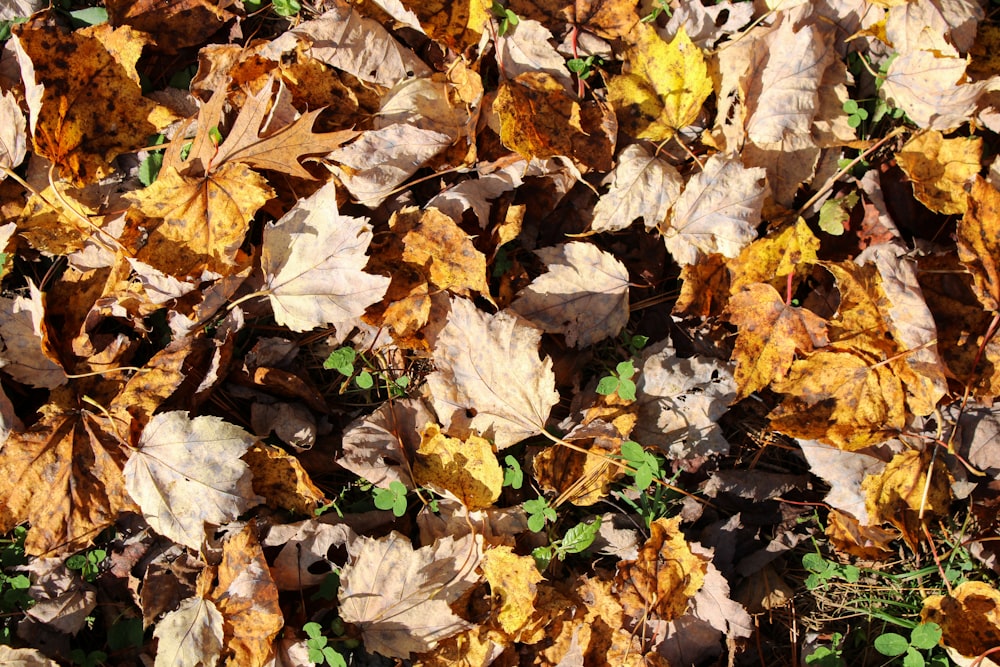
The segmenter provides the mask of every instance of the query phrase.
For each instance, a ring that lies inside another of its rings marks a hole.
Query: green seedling
[[[273,0],[272,5],[275,13],[280,16],[285,17],[296,16],[301,10],[301,4],[296,0]]]
[[[811,654],[805,657],[805,664],[816,667],[846,667],[846,663],[843,656],[843,642],[844,636],[840,633],[835,633],[831,636],[829,645],[821,645],[816,647]]]
[[[410,384],[409,376],[393,377],[390,373],[379,369],[371,362],[348,345],[333,350],[323,364],[324,368],[328,370],[336,370],[350,380],[352,379],[359,389],[368,390],[375,387],[376,379],[381,381],[380,389],[384,389],[390,398],[399,398],[405,396]],[[346,392],[347,381],[341,389],[341,393]]]
[[[610,395],[616,392],[622,400],[633,401],[636,399],[636,386],[632,378],[636,372],[632,359],[617,364],[616,369],[600,380],[596,389],[597,393],[603,395]]]
[[[863,121],[867,120],[869,116],[868,110],[858,104],[858,102],[852,99],[848,99],[843,104],[843,110],[848,116],[847,122],[849,126],[856,129],[861,125]]]
[[[308,658],[313,664],[324,665],[331,667],[346,667],[347,663],[342,655],[330,646],[328,646],[328,639],[323,635],[322,627],[319,623],[312,622],[304,624],[303,628],[308,637],[306,643],[308,650]]]
[[[651,453],[647,451],[639,444],[633,441],[627,441],[621,444],[621,456],[625,463],[632,469],[626,473],[634,478],[634,488],[639,491],[645,490],[652,484],[653,480],[662,478],[664,471],[661,460]]]
[[[147,187],[156,181],[162,165],[164,154],[162,150],[154,150],[141,162],[139,167],[138,176],[140,183]],[[160,134],[154,138],[152,145],[158,146],[163,144],[167,138],[164,135]]]
[[[834,579],[840,579],[854,584],[860,577],[860,570],[855,566],[847,564],[841,564],[827,560],[819,552],[806,554],[802,559],[802,565],[810,573],[805,580],[806,587],[810,590],[814,590]]]
[[[642,23],[651,23],[656,21],[661,14],[665,14],[668,18],[672,15],[672,9],[668,0],[656,0],[656,3],[651,13],[645,16],[641,20]]]
[[[637,356],[642,349],[648,344],[649,340],[647,336],[635,334],[631,334],[623,329],[620,335],[620,339],[622,344],[627,350],[629,357]]]
[[[568,60],[566,64],[568,69],[572,72],[578,75],[580,79],[585,80],[593,74],[593,68],[595,64],[599,65],[603,64],[603,60],[599,56],[591,55],[584,58],[575,58]]]
[[[103,549],[94,549],[85,553],[77,554],[71,556],[67,559],[65,564],[68,569],[79,571],[84,580],[91,583],[95,581],[100,572],[100,564],[107,558],[107,552]]]
[[[589,523],[580,523],[568,530],[562,539],[554,541],[548,545],[534,549],[532,555],[540,572],[544,572],[554,558],[564,560],[567,555],[579,553],[590,547],[596,537],[601,525],[600,518]]]
[[[407,507],[406,497],[408,492],[404,484],[398,480],[393,480],[390,484],[388,488],[380,488],[374,491],[374,503],[377,508],[383,510],[392,510],[395,517],[401,517],[405,514]]]
[[[525,501],[522,506],[528,517],[527,521],[529,529],[535,532],[540,532],[544,527],[547,522],[555,522],[557,519],[557,514],[554,508],[551,507],[546,499],[542,498],[537,498],[531,500]]]
[[[503,486],[506,487],[508,486],[518,491],[523,485],[524,475],[519,463],[515,457],[511,455],[507,455],[504,460],[505,464]]]
[[[929,663],[921,651],[927,651],[936,647],[942,636],[942,628],[934,623],[919,624],[911,630],[909,639],[897,633],[888,632],[876,637],[873,643],[875,649],[883,655],[892,658],[901,657],[903,667],[923,667]],[[938,664],[938,658],[932,658],[930,664]],[[940,664],[948,664],[947,660],[943,660]]]
[[[513,11],[505,7],[496,0],[494,0],[491,8],[491,12],[498,22],[498,28],[497,32],[498,36],[504,36],[513,28],[519,24],[519,19]]]

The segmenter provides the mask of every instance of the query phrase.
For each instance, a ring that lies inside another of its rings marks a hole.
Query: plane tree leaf
[[[414,549],[407,538],[396,531],[380,539],[361,536],[349,545],[350,561],[341,571],[341,587],[338,595],[340,617],[360,627],[366,648],[386,656],[407,659],[411,654],[429,651],[441,640],[472,627],[470,623],[455,614],[449,606],[480,579],[475,572],[481,558],[479,538],[467,535],[458,539],[448,536],[420,549]]]
[[[547,272],[535,279],[511,305],[511,309],[548,333],[564,334],[569,345],[582,348],[618,334],[628,321],[628,272],[625,266],[611,255],[589,243],[572,242],[552,247],[539,249],[535,252],[547,267]]]
[[[295,331],[305,331],[330,324],[345,323],[359,318],[367,307],[381,299],[390,283],[388,278],[365,273],[363,269],[368,260],[366,252],[373,235],[365,219],[340,215],[337,209],[335,184],[330,182],[308,198],[300,201],[280,220],[265,227],[261,263],[265,276],[264,294],[269,297],[277,322]]]
[[[506,310],[493,316],[483,312],[467,299],[454,298],[446,325],[439,334],[433,356],[437,370],[427,377],[435,409],[448,433],[456,436],[475,431],[492,440],[500,450],[543,431],[551,409],[559,400],[550,359],[537,359],[541,332]]]
[[[126,489],[137,503],[150,526],[160,534],[195,550],[199,550],[205,538],[206,524],[220,525],[236,519],[241,513],[264,501],[253,492],[249,468],[240,458],[256,439],[242,429],[214,416],[189,417],[186,412],[172,411],[155,415],[142,432],[137,449],[133,451],[124,469]]]

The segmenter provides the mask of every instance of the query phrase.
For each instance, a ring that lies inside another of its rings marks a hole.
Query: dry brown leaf
[[[780,291],[787,289],[787,277],[792,273],[797,280],[808,276],[817,260],[817,253],[820,248],[820,240],[813,234],[805,220],[800,217],[794,225],[783,228],[780,232],[754,241],[740,252],[738,256],[727,263],[732,275],[731,290],[736,294],[742,287],[755,283],[766,283]]]
[[[26,156],[27,142],[26,127],[27,123],[14,95],[9,92],[2,92],[0,96],[0,127],[4,128],[0,130],[0,166],[9,169],[19,166]],[[0,173],[0,181],[7,177],[5,173]]]
[[[413,458],[420,443],[419,432],[427,423],[436,421],[435,417],[422,400],[409,398],[385,403],[369,416],[358,418],[346,427],[343,438],[343,455],[338,461],[339,465],[381,488],[388,488],[392,481],[400,480],[408,489],[416,488],[410,474]]]
[[[106,6],[110,23],[115,26],[128,25],[138,31],[154,35],[156,39],[150,49],[173,55],[183,48],[200,44],[224,27],[227,22],[237,16],[225,8],[225,4],[216,0],[177,0],[166,7],[155,0],[108,0]]]
[[[493,441],[498,449],[503,449],[544,430],[551,409],[559,400],[550,358],[539,360],[538,355],[541,332],[527,325],[516,316],[506,312],[490,315],[478,310],[471,301],[454,297],[447,323],[438,336],[432,357],[438,369],[427,377],[435,408],[447,433],[459,437],[474,431]]]
[[[1000,311],[1000,228],[997,223],[1000,219],[1000,192],[985,180],[977,176],[973,183],[968,200],[968,208],[963,217],[957,224],[956,233],[959,259],[966,266],[972,277],[975,293],[987,311]]]
[[[433,208],[422,210],[414,208],[405,208],[390,219],[390,228],[399,237],[403,247],[401,260],[420,268],[431,286],[447,290],[459,295],[471,297],[472,290],[490,300],[490,292],[487,280],[487,264],[485,256],[474,246],[472,238],[460,228],[452,218]]]
[[[322,584],[333,571],[334,565],[329,556],[330,550],[343,549],[349,541],[355,538],[354,533],[345,525],[324,523],[314,518],[301,522],[272,527],[262,545],[268,547],[282,547],[271,566],[271,574],[279,590],[298,590]]]
[[[19,296],[14,299],[0,298],[0,341],[2,345],[0,352],[0,365],[8,375],[18,381],[31,386],[52,389],[67,383],[66,372],[60,364],[50,338],[49,328],[45,320],[45,300],[43,295],[33,284],[29,284],[29,297]]]
[[[324,503],[325,495],[312,481],[298,459],[279,448],[262,442],[256,442],[243,457],[251,471],[254,492],[263,497],[266,504],[271,507],[287,509],[307,516]]]
[[[571,242],[537,250],[536,254],[547,267],[547,272],[537,278],[521,292],[509,308],[546,332],[563,334],[571,347],[583,348],[617,335],[627,323],[629,278],[627,268],[610,254],[589,243]]]
[[[389,657],[408,658],[410,654],[429,651],[443,639],[473,626],[452,612],[448,605],[476,583],[479,577],[474,573],[481,559],[481,542],[471,535],[458,539],[447,537],[436,541],[431,545],[414,550],[407,538],[396,531],[378,540],[362,536],[349,545],[351,560],[340,572],[339,614],[344,621],[359,626],[367,649]]]
[[[1000,592],[989,583],[976,581],[966,581],[956,587],[951,595],[936,595],[925,598],[920,620],[925,623],[932,622],[941,626],[943,633],[941,643],[966,657],[974,658],[1000,645]]]

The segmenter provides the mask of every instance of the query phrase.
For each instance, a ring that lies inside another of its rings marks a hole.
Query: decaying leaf
[[[264,500],[253,493],[250,472],[247,466],[240,458],[256,439],[240,428],[215,417],[203,416],[192,419],[184,412],[175,411],[156,414],[144,429],[136,450],[132,453],[124,467],[125,487],[142,510],[144,517],[158,533],[198,551],[205,538],[206,524],[219,525],[235,519],[238,515]]]
[[[559,399],[549,358],[538,361],[537,353],[541,332],[507,311],[489,315],[479,310],[469,300],[454,298],[446,325],[439,334],[433,354],[437,370],[427,378],[436,410],[447,433],[454,435],[476,432],[493,441],[499,450],[543,431],[551,408]]]
[[[997,311],[1000,307],[1000,231],[997,224],[1000,219],[1000,192],[985,180],[977,177],[973,182],[966,212],[958,223],[956,231],[959,258],[971,273],[976,294],[983,306],[990,311]]]
[[[341,570],[341,585],[338,597],[340,617],[360,627],[367,649],[389,657],[408,658],[410,654],[428,651],[440,640],[469,628],[471,624],[454,614],[448,606],[477,582],[475,570],[481,559],[480,541],[470,535],[457,539],[447,537],[415,551],[404,535],[394,532],[380,540],[361,536],[349,546],[352,560]]]
[[[929,131],[914,138],[896,154],[897,161],[913,184],[914,194],[919,201],[932,210],[947,214],[961,214],[965,212],[967,199],[966,188],[980,170],[980,158],[982,151],[982,139],[974,137],[945,139],[939,131]]]
[[[582,348],[618,334],[628,321],[628,291],[629,279],[627,269],[611,255],[588,243],[572,242],[535,251],[547,268],[547,272],[534,280],[511,305],[511,309],[548,333],[565,334],[567,345]]]
[[[534,605],[537,593],[537,585],[543,578],[532,557],[515,555],[510,547],[500,546],[486,551],[483,555],[482,568],[486,580],[490,585],[492,594],[498,598],[499,609],[496,613],[497,622],[505,633],[514,636],[525,624],[535,611]]]
[[[967,581],[955,587],[951,595],[936,595],[925,598],[920,621],[937,623],[943,630],[942,644],[969,658],[980,656],[1000,644],[1000,592],[987,582]]]
[[[866,507],[871,523],[890,523],[900,530],[913,549],[923,538],[922,524],[946,513],[952,499],[951,488],[952,478],[943,462],[936,458],[932,461],[928,452],[908,450],[894,456],[881,473],[867,477],[861,484],[866,494]]]

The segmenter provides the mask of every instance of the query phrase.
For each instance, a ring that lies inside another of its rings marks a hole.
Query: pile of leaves
[[[22,664],[287,665],[642,665],[838,663],[837,645],[812,654],[794,628],[805,590],[897,557],[932,565],[912,636],[884,639],[875,648],[918,665],[935,645],[965,664],[1000,644],[998,558],[1000,341],[1000,80],[996,58],[1000,28],[977,0],[761,0],[754,2],[583,0],[293,2],[108,0],[100,6],[6,6],[0,77],[0,535],[0,661]],[[945,570],[959,552],[969,559],[964,574]]]

